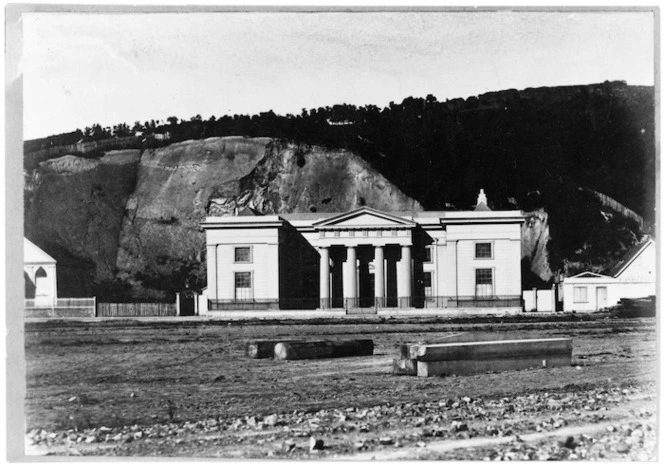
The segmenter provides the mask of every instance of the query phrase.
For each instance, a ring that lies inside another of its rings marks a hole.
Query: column
[[[411,260],[411,250],[409,245],[403,245],[401,253],[401,274],[399,286],[398,288],[400,291],[399,295],[400,299],[399,307],[410,307],[412,303],[410,303],[412,283]]]
[[[330,296],[329,292],[330,288],[330,274],[329,251],[328,247],[319,247],[320,257],[320,309],[326,309],[330,307]]]
[[[347,254],[346,267],[344,271],[344,299],[350,307],[357,307],[357,263],[356,250],[355,246],[347,246]]]
[[[217,262],[216,245],[208,245],[207,248],[207,287],[208,289],[207,294],[208,300],[215,300],[218,298],[217,285]]]
[[[384,279],[384,253],[383,246],[375,246],[374,265],[375,265],[374,272],[375,295],[377,306],[384,307],[385,288]]]

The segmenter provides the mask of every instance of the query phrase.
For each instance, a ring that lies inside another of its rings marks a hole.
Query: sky
[[[504,89],[596,83],[608,80],[623,80],[632,85],[654,85],[654,20],[652,12],[543,12],[363,12],[305,13],[299,12],[181,13],[27,13],[22,16],[23,49],[19,67],[23,75],[23,138],[30,139],[81,129],[96,123],[108,126],[124,122],[163,120],[172,115],[186,120],[199,113],[205,120],[212,115],[254,114],[270,110],[281,115],[341,103],[384,106],[410,96],[423,97],[431,93],[441,101]]]

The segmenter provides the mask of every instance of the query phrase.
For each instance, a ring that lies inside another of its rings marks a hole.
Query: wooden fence
[[[25,305],[25,317],[95,317],[95,312],[96,298],[57,298],[55,299],[27,299],[24,301]]]
[[[96,314],[97,317],[145,317],[168,316],[177,316],[177,307],[176,303],[101,303],[97,303]]]

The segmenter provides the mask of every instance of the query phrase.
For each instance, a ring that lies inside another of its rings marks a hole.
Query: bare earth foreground
[[[567,459],[655,460],[657,453],[656,412],[657,404],[656,319],[608,319],[605,314],[580,317],[567,314],[538,321],[533,318],[447,320],[431,318],[409,319],[359,319],[351,321],[267,322],[167,322],[163,321],[35,322],[26,324],[27,397],[26,402],[26,453],[30,455],[96,455],[303,459],[322,458],[373,459]],[[465,376],[424,378],[392,375],[391,366],[399,344],[435,339],[459,331],[498,332],[518,330],[524,338],[572,336],[574,366]],[[374,339],[374,356],[301,361],[250,360],[243,355],[246,340],[276,337],[287,339]]]

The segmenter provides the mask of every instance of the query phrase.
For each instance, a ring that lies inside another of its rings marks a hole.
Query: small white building
[[[42,250],[29,240],[24,237],[24,269],[25,291],[25,299],[34,300],[36,305],[52,305],[57,298],[57,289],[56,260]]]
[[[201,224],[206,233],[207,253],[207,298],[210,311],[240,309],[337,309],[372,308],[521,307],[521,226],[525,216],[519,211],[492,211],[487,206],[486,197],[482,190],[474,211],[384,212],[366,207],[343,213],[306,213],[258,216],[209,217]]]
[[[654,241],[649,238],[630,249],[618,263],[603,273],[585,272],[563,280],[563,299],[565,311],[588,311],[593,312],[616,305],[623,298],[640,298],[656,295],[656,246]]]

